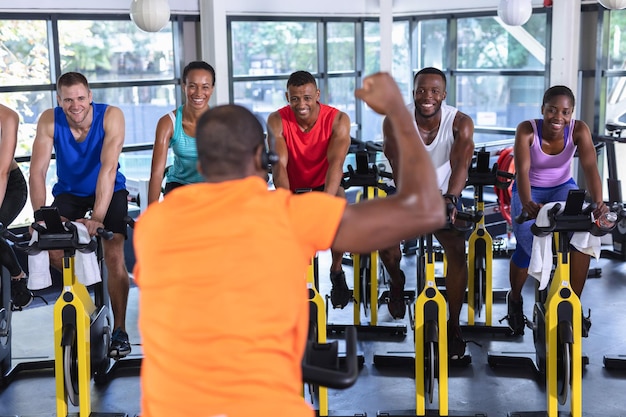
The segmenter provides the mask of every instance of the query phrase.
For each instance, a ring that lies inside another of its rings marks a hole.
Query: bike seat
[[[620,121],[613,121],[611,122],[607,122],[605,125],[605,129],[610,132],[619,132],[623,130],[626,130],[626,123],[618,122]]]

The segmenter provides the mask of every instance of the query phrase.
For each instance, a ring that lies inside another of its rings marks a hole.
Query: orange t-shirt
[[[136,261],[134,276],[139,287],[139,323],[144,355],[141,373],[142,417],[186,417],[313,416],[313,412],[302,396],[301,363],[308,327],[308,293],[305,281],[306,270],[315,251],[327,249],[332,243],[347,201],[323,193],[293,194],[286,190],[268,191],[266,182],[256,176],[241,180],[189,185],[174,190],[160,203],[152,204],[136,223],[134,237]]]

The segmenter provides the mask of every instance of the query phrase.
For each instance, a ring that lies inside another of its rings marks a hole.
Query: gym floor
[[[531,368],[492,368],[487,364],[488,351],[534,352],[532,332],[527,331],[523,337],[513,338],[486,333],[466,332],[464,338],[475,341],[467,346],[472,363],[465,367],[451,367],[449,374],[449,415],[488,416],[514,416],[546,410],[545,384]],[[607,370],[603,365],[603,356],[609,354],[626,354],[626,332],[622,331],[626,317],[626,263],[603,258],[592,262],[592,267],[601,268],[601,277],[588,279],[582,301],[584,310],[591,309],[592,325],[589,338],[583,340],[583,352],[589,359],[589,363],[583,370],[583,416],[626,417],[626,371]],[[374,415],[379,411],[402,410],[415,410],[415,382],[412,369],[378,368],[373,364],[373,354],[394,351],[412,351],[413,334],[410,328],[408,315],[400,322],[392,319],[383,305],[378,316],[381,325],[407,324],[408,332],[405,338],[384,337],[367,334],[359,334],[359,347],[366,360],[355,386],[345,390],[330,390],[329,406],[334,415]],[[49,372],[21,372],[7,387],[0,391],[0,416],[55,416],[55,391],[53,373]],[[38,305],[13,314],[13,362],[38,360],[52,356],[52,306]],[[132,417],[140,413],[139,382],[136,370],[121,370],[104,386],[92,386],[92,411]],[[137,329],[137,290],[134,286],[131,290],[128,309],[128,330],[133,346],[133,355],[141,355],[140,339]],[[496,258],[494,262],[494,288],[508,288],[508,258]],[[407,289],[415,287],[416,256],[404,256],[403,268],[407,276]],[[320,255],[321,294],[329,293],[327,274],[330,256],[327,252]],[[351,322],[352,309],[350,305],[343,310],[330,310],[329,321],[333,323]],[[525,314],[531,318],[535,287],[530,279],[524,289]],[[498,298],[494,302],[493,324],[501,326],[497,321],[507,313],[504,299]],[[436,397],[427,407],[436,411],[438,402]],[[344,267],[350,282],[352,274],[351,267]],[[568,415],[569,405],[563,408],[563,415]],[[461,319],[468,317],[464,308]],[[440,275],[441,263],[435,268]],[[70,407],[70,413],[76,413],[77,409]]]

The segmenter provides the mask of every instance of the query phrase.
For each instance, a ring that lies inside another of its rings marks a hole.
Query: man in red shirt
[[[286,96],[288,104],[270,115],[268,119],[268,125],[276,136],[275,148],[279,158],[279,163],[273,166],[272,171],[274,185],[278,188],[285,188],[295,192],[302,190],[322,191],[335,196],[345,197],[345,193],[341,185],[344,161],[350,145],[350,120],[347,114],[327,105],[320,103],[320,91],[312,74],[305,71],[298,71],[291,74],[288,80]],[[331,302],[334,308],[344,308],[353,297],[347,285],[341,262],[343,253],[333,251],[330,275],[332,285],[331,294]]]

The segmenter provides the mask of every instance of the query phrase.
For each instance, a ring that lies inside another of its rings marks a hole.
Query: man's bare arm
[[[45,181],[51,158],[54,145],[54,109],[48,109],[42,113],[37,124],[36,135],[33,143],[29,173],[29,189],[31,204],[34,212],[46,204],[46,186]]]
[[[281,188],[290,189],[289,179],[287,174],[288,152],[282,126],[282,121],[279,112],[274,112],[268,117],[267,127],[271,130],[274,136],[274,150],[279,158],[279,162],[272,167],[272,177],[275,188]]]
[[[95,201],[92,216],[92,220],[102,223],[108,210],[114,190],[115,181],[119,159],[124,142],[125,126],[124,115],[120,109],[112,106],[108,106],[104,118],[104,128],[105,134],[101,156],[101,168],[97,179]]]
[[[333,125],[332,132],[327,153],[328,167],[325,182],[325,192],[333,195],[337,195],[338,190],[341,185],[341,181],[343,177],[343,166],[351,143],[350,130],[350,120],[348,115],[340,111],[336,116]]]
[[[473,135],[474,131],[474,125],[472,119],[468,116],[458,111],[453,124],[454,136],[454,141],[451,149],[450,156],[451,174],[447,189],[444,193],[452,194],[456,196],[460,195],[466,184],[468,172],[473,157],[474,147]]]

